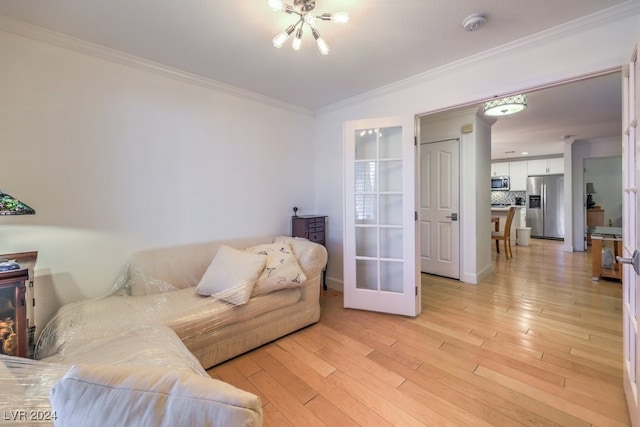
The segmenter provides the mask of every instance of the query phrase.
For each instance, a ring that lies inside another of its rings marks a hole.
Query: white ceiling
[[[622,136],[622,77],[620,72],[565,84],[527,94],[528,106],[523,112],[510,116],[501,117],[492,127],[492,159],[501,159],[538,156],[563,153],[565,142],[605,139],[615,137],[620,141]]]
[[[597,21],[600,16],[609,17],[640,10],[640,0],[317,0],[316,13],[347,11],[352,19],[345,25],[319,21],[318,28],[331,47],[329,56],[320,55],[310,34],[305,34],[300,52],[293,51],[288,43],[280,50],[271,46],[273,36],[295,21],[295,16],[272,11],[265,0],[1,0],[0,15],[48,29],[204,77],[313,110],[327,106],[419,74],[454,61],[569,23]],[[619,80],[616,88],[612,77],[574,84],[578,91],[569,93],[571,86],[529,94],[529,107],[526,112],[508,119],[513,123],[522,119],[522,128],[540,143],[542,128],[553,128],[555,141],[562,135],[571,134],[580,140],[607,136],[613,112],[620,103]],[[521,153],[518,138],[504,119],[493,127],[496,140],[495,158],[511,144]],[[474,32],[464,31],[462,21],[472,13],[485,13],[488,19],[485,26]],[[579,113],[577,119],[569,116],[571,112]]]

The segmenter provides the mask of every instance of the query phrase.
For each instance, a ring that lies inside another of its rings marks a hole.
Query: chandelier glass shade
[[[314,15],[312,11],[315,9],[316,0],[295,0],[293,5],[288,4],[281,0],[268,0],[269,6],[276,11],[280,11],[298,16],[298,21],[276,35],[273,39],[273,45],[277,48],[281,48],[295,31],[295,35],[292,42],[292,48],[297,51],[301,48],[304,31],[307,27],[316,41],[317,47],[322,55],[327,55],[330,49],[327,43],[321,35],[316,27],[317,20],[328,21],[339,23],[346,23],[349,19],[348,13],[344,12],[332,13],[324,13],[320,15]]]
[[[503,116],[517,113],[522,111],[527,108],[527,97],[523,94],[519,94],[485,102],[483,106],[483,114],[487,116]]]

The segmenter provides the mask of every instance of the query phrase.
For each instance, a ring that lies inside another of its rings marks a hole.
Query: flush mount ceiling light
[[[316,0],[294,0],[293,5],[285,3],[281,0],[268,0],[269,6],[278,11],[283,11],[289,14],[293,14],[298,15],[299,19],[296,23],[291,25],[273,38],[273,46],[280,49],[288,39],[291,34],[295,31],[295,36],[292,43],[292,48],[297,51],[301,46],[303,33],[305,25],[308,27],[315,40],[322,55],[327,55],[329,52],[329,46],[321,36],[316,27],[316,19],[338,23],[346,23],[349,19],[348,13],[344,12],[332,13],[324,13],[320,15],[314,15],[312,12],[316,4]]]
[[[487,116],[503,116],[517,113],[522,111],[527,108],[527,100],[526,95],[522,94],[492,100],[484,103],[483,108],[483,114]]]

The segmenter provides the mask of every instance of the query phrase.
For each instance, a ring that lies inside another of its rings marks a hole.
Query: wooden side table
[[[601,277],[617,279],[622,281],[622,265],[616,261],[616,257],[622,255],[622,229],[619,227],[594,227],[588,229],[591,231],[592,253],[592,280],[597,281]],[[602,265],[602,249],[607,245],[611,246],[613,259],[611,268],[604,268]]]
[[[296,215],[291,217],[292,219],[292,236],[305,238],[313,242],[326,246],[325,236],[326,228],[326,220],[327,216],[317,215]],[[326,278],[326,266],[323,270],[323,276],[322,280],[323,284],[323,289],[327,291]]]
[[[325,240],[326,216],[314,215],[303,215],[299,216],[292,216],[292,237],[302,237],[319,244],[325,245]]]

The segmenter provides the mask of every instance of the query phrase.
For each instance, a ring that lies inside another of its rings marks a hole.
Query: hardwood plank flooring
[[[478,286],[436,276],[422,275],[422,314],[414,318],[343,309],[341,292],[323,291],[321,297],[322,312],[320,322],[210,369],[209,374],[258,395],[262,399],[265,426],[310,425],[325,426],[480,426],[484,425],[503,426],[535,425],[552,426],[630,426],[622,385],[622,349],[621,284],[617,281],[591,282],[591,253],[566,253],[561,251],[562,242],[532,239],[530,247],[514,247],[514,257],[507,261],[493,249],[493,273]]]

